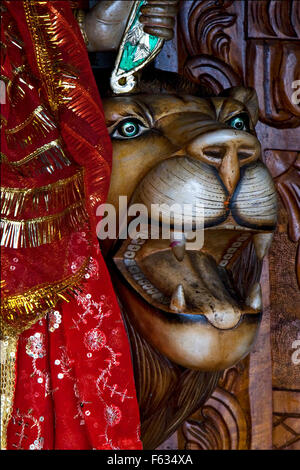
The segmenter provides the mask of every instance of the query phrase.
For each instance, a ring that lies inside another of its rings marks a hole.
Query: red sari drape
[[[72,10],[77,2],[27,0],[15,2],[2,1],[1,54],[1,78],[6,84],[6,102],[1,107],[1,270],[1,331],[3,352],[1,360],[2,396],[2,445],[9,449],[140,449],[139,418],[128,339],[114,292],[96,237],[96,207],[106,199],[111,169],[111,146],[98,93],[83,40]]]

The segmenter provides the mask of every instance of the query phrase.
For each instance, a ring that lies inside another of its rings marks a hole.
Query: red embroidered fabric
[[[21,335],[19,342],[17,357],[17,380],[13,413],[8,428],[7,440],[9,449],[140,449],[138,413],[133,383],[129,349],[123,323],[118,313],[118,307],[114,296],[102,292],[110,292],[111,288],[107,271],[99,252],[95,251],[96,257],[92,259],[88,282],[85,283],[83,292],[69,303],[62,302],[49,312],[47,316]]]
[[[106,199],[111,171],[111,145],[105,124],[102,107],[84,43],[72,10],[77,2],[67,0],[59,1],[26,0],[17,2],[1,1],[1,78],[6,84],[6,103],[1,106],[1,182],[3,193],[1,204],[1,331],[5,338],[10,335],[19,336],[17,352],[15,390],[11,417],[7,429],[7,449],[140,449],[139,414],[128,340],[109,275],[99,249],[96,234],[96,207]]]

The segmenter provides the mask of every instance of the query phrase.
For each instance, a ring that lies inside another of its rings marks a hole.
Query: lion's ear
[[[245,104],[250,114],[254,126],[257,124],[259,116],[259,106],[257,94],[255,88],[246,88],[241,86],[239,87],[234,87],[224,90],[219,96],[225,96],[230,97]]]

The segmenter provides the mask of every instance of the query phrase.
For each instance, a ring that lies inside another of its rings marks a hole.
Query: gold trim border
[[[81,291],[80,285],[83,280],[84,275],[88,273],[91,260],[89,255],[85,260],[82,265],[76,273],[69,276],[64,279],[54,283],[44,285],[40,285],[21,294],[1,298],[1,313],[0,330],[2,339],[7,336],[12,337],[16,337],[46,315],[48,308],[54,308],[59,300],[63,300],[67,302]]]
[[[5,217],[9,217],[12,213],[14,217],[21,215],[24,206],[28,206],[30,203],[33,210],[38,208],[40,200],[44,201],[47,212],[50,205],[54,209],[61,206],[63,201],[63,206],[69,206],[78,200],[84,198],[84,168],[79,168],[73,175],[66,178],[60,179],[53,183],[39,187],[29,188],[21,188],[1,186],[1,214]]]
[[[21,166],[27,163],[41,154],[54,148],[60,151],[61,152],[63,157],[67,159],[67,158],[64,153],[60,143],[59,139],[56,139],[44,145],[28,155],[22,159],[17,161],[11,161],[7,162],[12,166],[17,167]]]
[[[12,128],[9,128],[5,129],[5,133],[8,135],[14,134],[19,132],[32,122],[33,119],[37,117],[41,120],[43,117],[43,122],[48,126],[50,130],[56,128],[54,121],[53,122],[47,114],[46,116],[46,109],[41,105],[40,105],[32,111],[26,119],[25,121]],[[47,117],[47,123],[45,117]]]
[[[14,397],[16,372],[16,362],[18,339],[17,337],[5,337],[0,342],[0,350],[1,362],[0,366],[1,402],[1,427],[0,431],[1,435],[1,450],[6,450],[7,446],[7,427],[12,415]]]
[[[2,218],[0,222],[1,228],[1,238],[0,245],[6,247],[14,248],[27,247],[35,247],[50,243],[56,240],[61,240],[68,229],[78,228],[88,221],[88,215],[84,206],[85,198],[71,205],[61,212],[51,215],[32,219],[16,220],[6,218]]]

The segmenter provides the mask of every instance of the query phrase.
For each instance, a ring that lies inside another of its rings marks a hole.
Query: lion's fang
[[[184,291],[183,286],[179,284],[173,293],[170,304],[170,309],[175,312],[177,313],[182,312],[185,310],[186,306]]]
[[[254,235],[253,240],[256,253],[257,256],[259,260],[262,260],[269,250],[273,237],[273,233],[258,233]]]
[[[259,283],[255,283],[251,289],[247,298],[245,302],[247,306],[251,307],[255,310],[261,310],[262,308],[262,296],[261,287]]]

